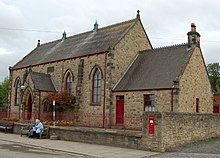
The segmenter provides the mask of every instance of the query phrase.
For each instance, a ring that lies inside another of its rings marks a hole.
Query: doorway
[[[124,96],[116,96],[116,125],[123,125],[124,123]]]
[[[30,120],[32,117],[32,99],[31,94],[29,94],[27,108],[27,118],[26,116],[27,120]]]

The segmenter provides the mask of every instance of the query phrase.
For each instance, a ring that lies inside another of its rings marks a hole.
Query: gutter
[[[172,89],[171,92],[171,112],[173,112],[173,93],[174,95],[173,90],[175,89]]]
[[[10,118],[10,114],[11,114],[11,106],[13,106],[11,105],[11,97],[12,97],[12,70],[11,67],[9,67],[9,71],[10,71],[10,92],[9,93],[10,93],[10,97],[9,97],[9,118]],[[20,108],[19,108],[19,117],[20,117]],[[19,107],[21,107],[19,106]]]
[[[140,91],[154,91],[152,90],[156,91],[167,90],[173,90],[176,88],[153,88],[151,89],[136,89],[122,90],[114,90],[111,92],[127,92]]]
[[[21,67],[17,68],[10,68],[13,70],[17,70],[25,68],[29,68],[30,66],[35,67],[33,66],[38,66],[48,64],[55,63],[68,60],[80,58],[92,56],[102,54],[104,54],[109,51],[101,51],[103,52],[99,52],[91,54],[87,54],[85,55],[72,57],[64,59],[56,60],[42,63],[31,65]]]
[[[41,103],[41,91],[39,91],[39,97],[38,110],[38,119],[40,119],[40,113],[41,107],[40,109]]]

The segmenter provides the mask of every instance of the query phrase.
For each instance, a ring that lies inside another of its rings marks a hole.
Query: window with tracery
[[[95,103],[100,103],[101,95],[101,87],[100,89],[101,85],[101,74],[99,70],[100,69],[96,69],[93,76],[93,81],[92,96],[92,102]]]
[[[71,94],[72,92],[72,82],[73,78],[71,73],[69,71],[66,77],[66,85],[65,89],[67,92],[67,93]]]

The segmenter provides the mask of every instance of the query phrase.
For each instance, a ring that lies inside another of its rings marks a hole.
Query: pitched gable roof
[[[156,49],[152,50],[147,50],[139,53],[137,57],[130,67],[121,79],[114,88],[114,91],[120,91],[120,90],[124,91],[128,90],[155,89],[168,88],[172,88],[173,84],[173,81],[177,79],[182,73],[185,67],[188,62],[193,51],[192,48],[188,48],[188,44],[179,45],[161,48]]]
[[[40,73],[36,72],[32,72],[31,70],[30,74],[33,81],[34,85],[37,90],[43,91],[56,92],[56,88],[52,80],[50,75],[48,74]]]
[[[63,59],[78,57],[107,51],[110,46],[115,46],[117,43],[129,30],[137,21],[137,19],[134,19],[102,28],[98,29],[98,31],[91,31],[76,35],[62,39],[47,43],[41,45],[36,48],[26,56],[23,59],[13,66],[13,70],[14,69],[25,67],[32,65],[36,65],[49,62],[62,60]]]

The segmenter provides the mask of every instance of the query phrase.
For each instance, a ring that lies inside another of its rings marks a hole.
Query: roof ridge
[[[164,46],[158,47],[153,48],[153,50],[156,50],[161,49],[174,47],[186,45],[188,43],[179,43],[181,44],[176,44]]]
[[[98,30],[103,30],[108,28],[117,26],[127,23],[134,21],[135,23],[136,19],[135,17],[134,19],[132,19],[121,22],[109,25],[99,28]],[[77,34],[71,35],[73,36],[66,37],[65,41],[66,40],[69,40],[67,39],[72,38],[84,35],[85,34],[87,34],[91,32],[92,34],[93,30],[89,30],[91,31],[82,32]],[[39,46],[41,46],[53,43],[54,41],[54,43],[57,42],[61,41],[62,39],[61,38],[56,40],[55,40],[44,43]]]
[[[117,23],[105,26],[99,29],[100,31],[100,29],[104,29],[115,26],[120,25],[134,21],[136,21],[136,18],[132,19],[124,21]]]

